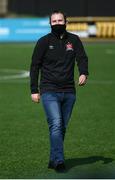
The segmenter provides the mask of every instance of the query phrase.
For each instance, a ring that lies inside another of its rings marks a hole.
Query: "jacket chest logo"
[[[72,50],[73,52],[73,44],[69,42],[66,44],[66,51],[68,51]]]
[[[49,49],[51,50],[55,48],[54,47],[53,45],[49,45]]]

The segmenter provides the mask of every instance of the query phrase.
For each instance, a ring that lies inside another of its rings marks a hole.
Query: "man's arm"
[[[77,47],[76,54],[77,62],[79,73],[79,80],[78,84],[81,86],[86,84],[87,78],[89,74],[88,69],[88,58],[85,51],[82,43],[80,39],[79,38],[78,36],[77,38]]]
[[[46,48],[45,42],[41,37],[40,41],[39,39],[34,49],[32,56],[32,60],[30,68],[30,83],[31,95],[32,101],[37,102],[41,101],[40,100],[40,97],[38,85],[39,73],[39,71],[42,65],[43,58],[45,51],[45,46]]]

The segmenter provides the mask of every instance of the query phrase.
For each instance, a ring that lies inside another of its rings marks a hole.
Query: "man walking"
[[[41,97],[47,120],[49,128],[50,138],[50,155],[48,167],[54,169],[58,171],[65,169],[64,154],[63,146],[65,134],[69,120],[71,116],[72,111],[76,98],[76,92],[74,78],[74,70],[75,62],[77,62],[79,73],[79,80],[78,84],[81,86],[85,84],[87,79],[88,71],[88,59],[81,41],[78,36],[73,34],[66,31],[66,17],[63,12],[59,11],[54,11],[50,16],[51,33],[48,34],[40,38],[37,42],[33,52],[31,65],[30,70],[30,77],[31,97],[33,102],[39,102]],[[40,87],[38,87],[39,72],[40,74]]]

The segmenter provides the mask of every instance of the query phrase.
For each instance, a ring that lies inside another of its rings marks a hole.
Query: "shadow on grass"
[[[107,164],[112,162],[114,160],[112,158],[108,158],[101,156],[93,156],[89,157],[79,158],[68,159],[65,161],[66,165],[66,167],[67,171],[73,167],[80,165],[90,164],[94,163],[98,161],[103,161],[103,164]]]

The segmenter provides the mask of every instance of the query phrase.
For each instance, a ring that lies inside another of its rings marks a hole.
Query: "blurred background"
[[[93,40],[99,38],[115,39],[115,1],[113,0],[106,0],[108,1],[102,0],[73,0],[69,1],[63,0],[52,0],[48,1],[44,0],[29,0],[31,1],[25,0],[22,1],[18,0],[0,0],[0,42],[9,41],[36,41],[40,37],[45,34],[49,33],[49,24],[48,15],[54,10],[60,10],[64,11],[67,15],[69,24],[68,22],[67,30],[74,33],[79,35],[82,38],[86,38],[93,37]]]

